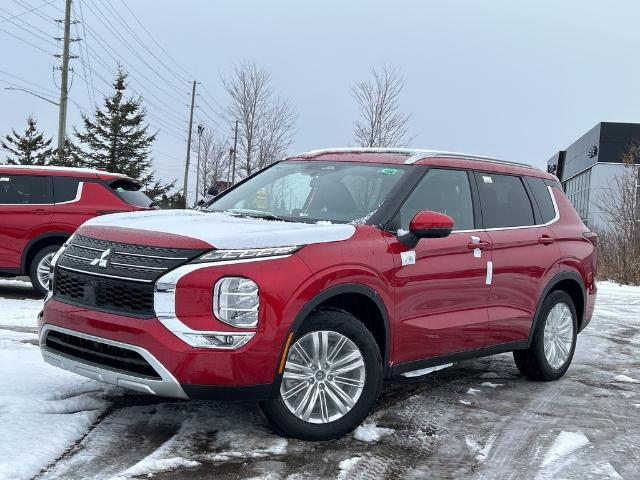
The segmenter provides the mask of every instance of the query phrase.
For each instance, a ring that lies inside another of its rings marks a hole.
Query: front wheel
[[[61,245],[52,245],[44,248],[37,252],[32,261],[29,270],[29,274],[33,288],[43,297],[47,295],[51,278],[50,268],[54,256],[59,249]]]
[[[315,312],[302,325],[288,351],[283,375],[277,398],[261,403],[261,407],[267,418],[276,431],[286,436],[307,440],[328,440],[338,438],[354,429],[366,418],[376,401],[382,382],[382,363],[378,346],[368,329],[352,315],[342,311],[328,310]]]
[[[553,291],[545,299],[542,306],[539,319],[536,324],[530,348],[526,350],[514,351],[514,358],[519,371],[530,379],[547,381],[556,380],[562,377],[570,366],[575,350],[577,335],[577,316],[574,304],[570,296],[565,291]]]

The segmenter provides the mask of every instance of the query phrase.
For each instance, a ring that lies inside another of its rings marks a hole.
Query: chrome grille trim
[[[78,269],[73,268],[65,266],[58,266],[59,269],[80,273],[93,276],[97,276],[107,278],[111,278],[115,279],[135,282],[142,283],[153,283],[154,280],[147,280],[120,276],[104,274],[95,272]]]

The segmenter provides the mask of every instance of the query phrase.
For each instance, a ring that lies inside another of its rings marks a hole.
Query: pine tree
[[[151,198],[157,199],[173,188],[173,184],[164,185],[154,179],[150,154],[150,148],[156,137],[156,133],[149,133],[149,126],[145,122],[146,111],[142,104],[142,98],[125,97],[127,73],[119,67],[113,86],[114,94],[104,99],[104,108],[96,107],[94,119],[82,114],[84,131],[73,130],[78,141],[77,145],[72,146],[71,158],[76,157],[82,166],[100,169],[110,172],[124,174],[138,181],[145,186],[145,190]]]
[[[13,156],[7,156],[6,163],[12,165],[47,165],[50,161],[54,151],[51,147],[52,139],[45,139],[44,134],[37,129],[37,120],[30,115],[27,119],[27,125],[23,134],[19,134],[12,128],[12,134],[8,135],[2,140],[0,140],[0,146]]]

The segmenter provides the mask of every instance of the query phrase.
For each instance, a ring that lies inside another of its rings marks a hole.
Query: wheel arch
[[[60,244],[61,245],[72,235],[67,232],[50,232],[38,236],[30,240],[23,252],[21,262],[20,273],[23,275],[28,275],[31,262],[38,251],[47,246]]]
[[[572,299],[576,310],[578,326],[578,332],[580,331],[584,318],[585,310],[587,303],[587,294],[582,277],[577,272],[569,271],[565,271],[557,274],[548,282],[540,297],[535,313],[528,340],[528,346],[530,346],[533,339],[533,336],[539,320],[540,311],[545,299],[551,292],[559,290],[565,291]]]
[[[391,352],[391,332],[387,308],[382,299],[375,290],[365,284],[349,283],[330,287],[315,296],[299,311],[291,325],[290,331],[294,336],[302,324],[309,316],[313,312],[319,309],[336,309],[345,311],[358,319],[371,333],[378,344],[383,362],[384,376],[390,372],[389,365],[389,360]],[[287,354],[285,345],[281,354],[281,358]]]

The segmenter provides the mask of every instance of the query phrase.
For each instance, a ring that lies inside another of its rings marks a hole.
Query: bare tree
[[[640,145],[633,144],[623,158],[624,171],[612,179],[606,192],[602,193],[594,203],[598,207],[607,226],[599,229],[598,233],[599,239],[598,244],[599,266],[600,276],[609,279],[626,284],[640,284],[640,169],[638,165],[640,158]]]
[[[272,87],[270,74],[251,62],[244,62],[234,66],[231,75],[227,78],[222,78],[222,83],[229,97],[229,102],[226,108],[227,117],[232,122],[239,121],[238,152],[238,168],[241,176],[249,175],[258,168],[266,166],[281,158],[292,141],[296,116],[291,103],[276,96]]]
[[[213,129],[205,128],[200,141],[200,162],[199,183],[197,187],[200,198],[205,198],[210,187],[216,185],[216,182],[227,181],[228,171],[229,147],[230,148],[229,140],[218,135]],[[193,148],[197,150],[197,138],[195,138]]]
[[[360,107],[360,116],[355,126],[354,133],[356,141],[361,147],[397,147],[406,146],[411,140],[408,134],[408,123],[411,116],[401,111],[399,103],[399,99],[404,87],[404,79],[398,72],[385,66],[378,70],[373,67],[371,72],[372,78],[366,81],[355,83],[352,88],[352,94]]]

